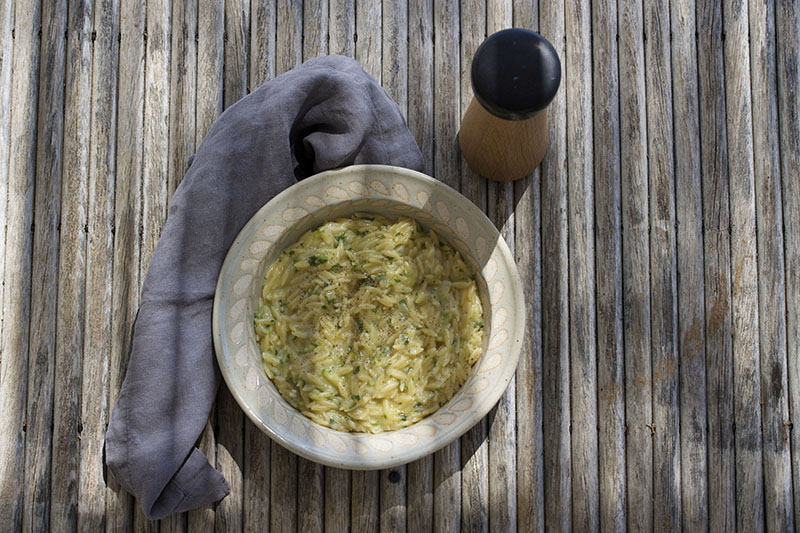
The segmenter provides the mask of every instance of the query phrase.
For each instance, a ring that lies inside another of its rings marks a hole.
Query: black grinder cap
[[[497,32],[488,37],[480,46],[474,56],[471,69],[471,78],[474,94],[481,105],[494,115],[507,120],[523,120],[529,118],[549,105],[559,88],[561,76],[561,66],[559,58],[551,43],[537,33],[525,29],[513,28]]]

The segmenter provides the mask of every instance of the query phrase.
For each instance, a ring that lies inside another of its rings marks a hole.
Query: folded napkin
[[[208,418],[220,379],[212,344],[212,305],[218,274],[230,244],[254,213],[281,190],[314,173],[353,164],[386,164],[422,169],[422,158],[398,108],[373,78],[366,74],[355,61],[338,55],[311,60],[267,83],[225,111],[209,131],[173,197],[164,229],[152,258],[142,290],[141,305],[134,325],[132,350],[125,380],[112,414],[106,436],[106,463],[122,486],[139,500],[148,518],[157,519],[222,499],[229,492],[229,484],[195,446]]]

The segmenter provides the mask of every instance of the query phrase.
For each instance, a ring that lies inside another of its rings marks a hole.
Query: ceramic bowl
[[[261,208],[244,227],[231,247],[220,272],[213,309],[213,332],[218,364],[229,389],[248,417],[275,441],[295,453],[319,463],[347,469],[380,469],[407,463],[438,450],[459,437],[485,416],[501,397],[515,371],[520,352],[525,323],[523,290],[513,255],[492,223],[476,206],[453,189],[421,173],[399,167],[362,165],[318,174],[291,186]],[[462,388],[434,414],[409,427],[379,434],[347,433],[316,424],[289,405],[266,376],[255,337],[253,320],[265,271],[283,250],[292,244],[305,232],[331,219],[350,215],[356,212],[376,212],[392,218],[403,216],[415,218],[424,229],[432,229],[458,250],[475,271],[484,310],[485,332],[483,353]]]

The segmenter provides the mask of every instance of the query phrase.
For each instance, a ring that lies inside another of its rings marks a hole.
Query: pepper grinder
[[[474,96],[463,118],[458,138],[462,154],[470,167],[481,176],[496,181],[512,181],[528,175],[542,162],[547,146],[547,107],[554,98],[560,84],[561,66],[559,58],[553,46],[539,34],[525,29],[511,28],[494,33],[481,44],[474,56],[471,69],[471,80]]]

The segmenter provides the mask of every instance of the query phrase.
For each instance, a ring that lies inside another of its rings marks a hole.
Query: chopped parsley
[[[328,259],[327,256],[323,255],[313,255],[309,257],[308,262],[311,266],[318,264],[322,264],[326,263]]]

